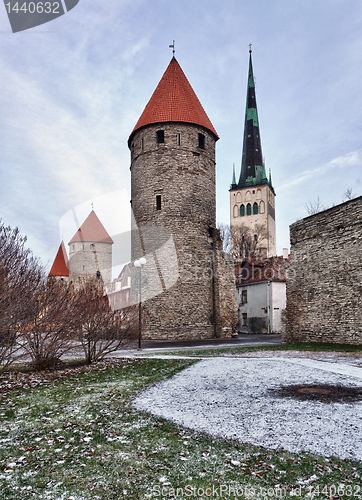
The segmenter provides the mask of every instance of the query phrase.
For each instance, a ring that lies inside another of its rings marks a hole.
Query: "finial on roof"
[[[91,204],[92,210],[94,210],[94,204],[93,200]]]
[[[252,51],[252,44],[249,44],[249,52],[251,55]]]
[[[173,52],[173,57],[175,53],[175,40],[173,40],[173,44],[169,45],[169,49],[170,48],[174,49],[172,50]]]

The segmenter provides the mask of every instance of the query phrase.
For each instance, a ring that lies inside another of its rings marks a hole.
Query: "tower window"
[[[245,216],[245,208],[244,204],[241,204],[240,209],[240,216]]]
[[[156,195],[156,210],[161,210],[161,195]]]
[[[253,213],[254,215],[258,214],[258,203],[255,202],[253,205]]]
[[[141,148],[143,152],[144,150],[144,139],[142,136],[141,143]]]
[[[258,237],[256,233],[254,236],[254,241],[257,242],[258,241]]]
[[[157,143],[164,143],[164,130],[158,130],[156,133],[157,139]]]
[[[96,273],[96,278],[99,279],[100,279],[101,275],[100,271],[98,270]]]
[[[180,146],[181,144],[181,135],[179,132],[177,135],[177,145]]]
[[[85,271],[85,265],[83,265],[83,271]]]
[[[236,205],[234,205],[233,210],[233,216],[234,218],[238,217],[238,211],[239,213],[238,206]]]
[[[198,136],[198,147],[204,149],[205,147],[205,136],[203,134],[199,133]]]
[[[251,215],[251,205],[249,202],[247,205],[247,215]]]

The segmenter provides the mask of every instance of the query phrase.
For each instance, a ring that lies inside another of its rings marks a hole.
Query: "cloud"
[[[295,178],[282,185],[278,187],[278,191],[286,190],[299,185],[311,179],[320,179],[328,172],[335,169],[348,169],[359,166],[358,167],[362,166],[362,148],[361,150],[357,150],[336,158],[332,160],[326,164],[313,170],[309,169],[304,171]]]

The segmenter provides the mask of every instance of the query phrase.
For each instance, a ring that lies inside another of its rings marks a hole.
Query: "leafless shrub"
[[[357,196],[352,193],[352,188],[348,188],[343,194],[342,199],[343,202],[350,200],[356,197]]]
[[[17,340],[21,327],[30,320],[30,310],[29,305],[32,300],[34,292],[43,278],[43,271],[38,261],[29,250],[25,248],[26,237],[20,236],[19,230],[6,226],[0,220],[0,370],[4,370],[13,362],[21,357],[23,353],[21,346]]]
[[[305,205],[308,215],[313,215],[322,211],[325,210],[324,206],[321,204],[319,196],[318,196],[317,200],[314,202],[309,201],[307,205]]]
[[[41,370],[48,369],[56,365],[61,363],[61,357],[74,347],[74,343],[79,327],[79,319],[76,313],[76,302],[77,296],[71,283],[70,284],[52,279],[44,279],[38,286],[29,305],[31,309],[29,313],[29,321],[22,324],[22,329],[20,335],[20,341],[25,352],[31,359],[31,365],[37,370]]]
[[[78,293],[78,300],[77,308],[80,321],[80,333],[79,338],[85,352],[86,360],[88,364],[101,360],[112,352],[130,345],[138,336],[138,306],[133,306],[113,312],[109,305],[108,298],[104,293],[103,288],[100,284],[95,281],[91,280],[84,284]]]

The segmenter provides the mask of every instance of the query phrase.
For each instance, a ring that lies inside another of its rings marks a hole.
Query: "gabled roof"
[[[169,122],[182,122],[200,125],[214,134],[216,140],[219,138],[214,128],[195,93],[175,57],[173,57],[158,85],[132,132],[129,139],[128,144],[130,144],[133,134],[139,129],[151,124]]]
[[[65,247],[64,242],[62,241],[49,274],[49,277],[62,276],[69,276],[69,265],[68,258]]]
[[[97,242],[114,243],[104,227],[95,213],[93,209],[87,218],[75,234],[69,243],[70,244],[76,242]]]
[[[287,272],[290,262],[289,258],[285,259],[281,256],[276,256],[262,260],[246,259],[235,267],[236,286],[270,281],[275,282],[275,281],[286,282]]]

